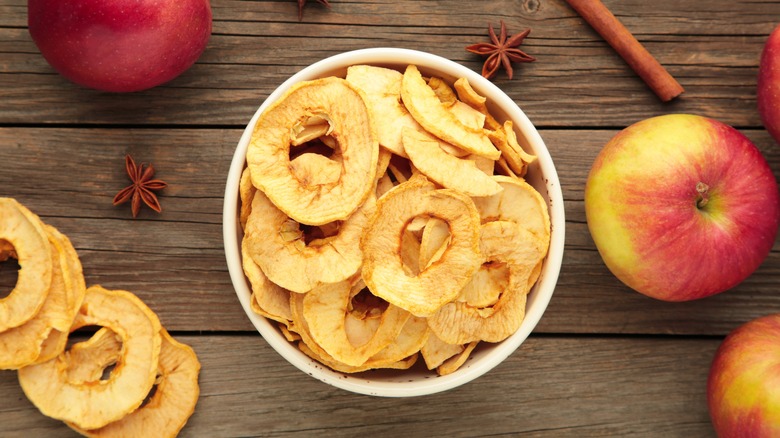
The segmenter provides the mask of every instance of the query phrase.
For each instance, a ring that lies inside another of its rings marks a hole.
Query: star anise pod
[[[482,75],[486,78],[491,79],[502,65],[507,72],[510,81],[513,76],[513,70],[511,62],[534,62],[536,59],[517,48],[530,32],[530,28],[524,31],[508,38],[505,24],[502,19],[500,22],[500,35],[497,37],[491,23],[488,27],[488,32],[491,39],[491,43],[480,43],[467,46],[465,50],[483,56],[488,56],[483,66]]]
[[[116,206],[131,201],[131,208],[134,219],[140,211],[142,201],[153,210],[159,213],[162,209],[156,195],[152,192],[166,188],[168,184],[158,179],[151,179],[154,175],[154,169],[151,163],[144,170],[145,162],[138,167],[132,157],[128,154],[125,158],[126,170],[132,184],[126,187],[116,194],[113,200],[113,205]]]
[[[306,5],[307,0],[298,0],[298,18],[300,22],[302,19],[304,6]],[[330,8],[330,5],[328,0],[316,0],[320,3],[329,8]]]

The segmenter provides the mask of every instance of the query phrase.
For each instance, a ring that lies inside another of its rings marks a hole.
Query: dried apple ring
[[[145,404],[121,419],[98,429],[84,430],[73,424],[69,424],[73,429],[88,437],[141,437],[145,436],[166,437],[176,437],[194,411],[199,395],[198,379],[200,368],[200,364],[192,348],[173,339],[166,330],[161,329],[162,341],[157,374],[156,389]]]
[[[464,194],[450,189],[438,189],[423,177],[414,177],[409,181],[394,188],[377,201],[376,212],[367,227],[360,242],[364,257],[362,272],[364,281],[374,294],[397,306],[407,310],[416,316],[428,316],[437,311],[442,305],[455,299],[483,260],[479,252],[479,214],[471,199]],[[449,225],[451,242],[439,260],[412,276],[405,272],[401,255],[402,237],[409,223],[419,216],[440,218]]]
[[[244,273],[249,280],[252,288],[251,305],[251,309],[256,313],[265,317],[284,324],[289,328],[291,324],[292,318],[289,302],[290,298],[290,292],[270,281],[251,257],[247,249],[247,240],[243,239],[241,247],[242,251],[242,262]]]
[[[120,337],[110,329],[103,327],[98,330],[87,340],[73,344],[67,353],[69,366],[67,370],[67,379],[72,382],[83,383],[87,382],[96,383],[103,379],[108,368],[116,364],[121,359],[122,342]]]
[[[302,312],[314,341],[326,351],[334,359],[351,366],[360,366],[372,356],[388,346],[399,334],[410,316],[409,312],[391,304],[387,306],[381,314],[381,319],[375,330],[367,336],[366,342],[361,345],[354,345],[350,340],[347,332],[345,323],[352,295],[353,285],[349,280],[338,283],[326,284],[318,287],[304,295]],[[412,353],[390,361],[394,362]]]
[[[297,222],[309,225],[319,225],[346,219],[364,202],[375,183],[379,148],[377,137],[370,113],[360,91],[343,79],[331,77],[298,83],[263,113],[255,126],[247,153],[247,158],[253,185],[263,191],[278,208]],[[325,114],[332,125],[331,137],[336,140],[340,161],[341,171],[336,181],[323,184],[308,184],[297,179],[290,168],[291,129],[314,114]]]
[[[524,317],[527,294],[530,288],[529,279],[534,274],[536,266],[546,253],[546,247],[542,241],[528,231],[514,223],[506,221],[494,221],[481,226],[480,248],[486,262],[497,261],[507,264],[510,277],[506,288],[495,303],[488,307],[480,308],[458,301],[448,303],[428,319],[429,326],[434,334],[447,344],[464,344],[476,341],[500,342],[518,330]]]
[[[287,215],[277,208],[263,193],[258,191],[254,197],[244,239],[248,241],[248,251],[267,278],[279,286],[292,292],[305,293],[322,283],[336,283],[350,277],[361,268],[362,255],[358,243],[375,205],[374,197],[372,193],[354,214],[342,223],[336,235],[307,244],[298,223],[289,219]]]
[[[83,277],[78,259],[72,260],[68,249],[75,251],[67,238],[51,226],[43,225],[53,250],[54,259],[50,289],[40,311],[32,318],[23,324],[0,333],[0,369],[17,369],[38,362],[42,362],[59,354],[65,347],[68,332],[85,292]]]
[[[0,240],[7,241],[10,245],[4,244],[4,247],[12,246],[20,267],[15,287],[7,297],[0,299],[0,332],[22,325],[36,315],[42,306],[50,289],[53,266],[53,258],[52,249],[40,218],[31,212],[13,198],[0,198]]]
[[[69,357],[66,352],[47,362],[22,368],[18,373],[21,386],[28,398],[44,415],[69,422],[83,429],[97,429],[120,419],[140,406],[155,382],[161,343],[161,327],[158,318],[138,297],[127,291],[110,291],[98,286],[92,286],[88,290],[71,328],[71,332],[85,326],[100,326],[108,328],[119,336],[123,345],[121,358],[107,380],[101,380],[99,384],[69,381],[68,377]]]

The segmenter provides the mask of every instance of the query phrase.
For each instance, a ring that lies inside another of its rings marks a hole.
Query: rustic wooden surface
[[[193,345],[203,364],[200,402],[182,436],[381,435],[446,436],[503,435],[544,436],[713,436],[706,408],[704,385],[710,361],[723,336],[742,322],[780,309],[780,256],[778,244],[756,273],[732,291],[692,303],[672,304],[647,299],[620,284],[603,264],[588,233],[584,215],[583,190],[590,164],[604,143],[625,126],[652,115],[685,112],[712,117],[740,128],[763,151],[776,175],[780,177],[780,150],[762,127],[756,108],[755,85],[761,48],[780,14],[777,0],[657,0],[608,0],[604,2],[686,88],[684,96],[668,104],[661,103],[621,60],[562,0],[432,1],[333,1],[330,11],[312,0],[298,23],[295,1],[212,1],[215,28],[207,50],[195,66],[170,83],[148,91],[124,95],[97,92],[73,85],[55,73],[39,54],[26,29],[26,3],[20,0],[0,0],[0,196],[14,196],[70,237],[81,257],[88,283],[134,291],[155,310],[174,335]],[[476,381],[446,393],[411,399],[381,399],[351,394],[316,381],[289,365],[262,340],[244,315],[228,277],[222,244],[221,206],[229,162],[244,125],[276,85],[308,64],[338,52],[367,47],[393,46],[423,50],[444,56],[479,71],[481,60],[463,50],[464,45],[485,40],[487,23],[505,19],[510,31],[533,28],[524,46],[539,62],[518,66],[512,82],[501,72],[494,82],[511,96],[539,128],[555,162],[564,191],[567,223],[566,250],[559,283],[547,312],[528,341],[504,363]],[[0,372],[0,436],[74,436],[62,423],[45,418],[24,398],[13,372]],[[133,221],[127,208],[111,207],[111,197],[127,183],[122,163],[125,152],[155,164],[159,177],[170,183],[161,198],[164,214],[146,211]]]

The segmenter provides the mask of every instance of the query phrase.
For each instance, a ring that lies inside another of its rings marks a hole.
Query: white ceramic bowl
[[[548,150],[536,129],[517,105],[495,85],[470,69],[442,57],[418,51],[390,48],[375,48],[352,51],[336,55],[312,64],[291,77],[277,88],[258,109],[244,131],[234,155],[227,180],[224,204],[223,231],[227,262],[231,278],[239,299],[248,317],[266,341],[282,356],[301,371],[328,384],[357,393],[379,396],[401,397],[425,395],[444,391],[466,383],[484,374],[499,364],[519,347],[538,323],[550,300],[557,281],[562,259],[565,233],[563,200],[558,177]],[[260,114],[292,85],[301,81],[334,75],[344,77],[348,66],[357,64],[368,64],[398,69],[402,72],[408,64],[416,64],[423,75],[435,75],[451,82],[465,76],[476,91],[487,97],[490,110],[500,122],[511,118],[518,133],[518,140],[527,151],[537,156],[538,160],[530,166],[527,179],[548,202],[552,228],[550,248],[539,279],[528,297],[525,319],[517,332],[502,342],[495,344],[481,343],[461,369],[442,377],[418,367],[404,371],[388,371],[376,370],[353,375],[333,371],[301,353],[295,345],[286,341],[274,324],[253,312],[250,307],[251,289],[242,269],[240,245],[242,233],[238,220],[240,175],[245,165],[247,148],[253,128]]]

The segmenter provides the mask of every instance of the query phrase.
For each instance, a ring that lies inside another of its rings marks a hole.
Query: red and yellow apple
[[[665,301],[689,301],[722,292],[735,286],[755,271],[768,254],[775,240],[780,212],[780,196],[773,173],[759,150],[737,130],[716,120],[694,115],[673,114],[649,118],[627,127],[608,142],[594,161],[585,187],[585,205],[588,227],[600,254],[610,271],[628,286],[645,295]]]
[[[194,64],[204,50],[211,34],[212,16],[209,0],[28,0],[28,22],[30,35],[48,63],[63,76],[80,85],[105,91],[128,92],[148,89],[174,79]]]
[[[755,319],[741,326],[730,333],[717,350],[710,369],[707,386],[708,407],[715,431],[720,437],[742,437],[767,438],[780,436],[780,313]]]
[[[780,25],[778,25],[770,35],[765,44],[762,53],[760,61],[757,88],[757,99],[759,112],[764,125],[768,131],[780,145]]]

